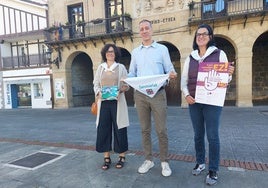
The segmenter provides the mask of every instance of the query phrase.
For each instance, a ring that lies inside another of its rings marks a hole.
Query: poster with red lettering
[[[218,106],[223,106],[224,104],[229,77],[228,69],[230,63],[228,62],[203,62],[199,64],[199,65],[196,90],[195,99],[195,101],[198,103],[213,105]]]

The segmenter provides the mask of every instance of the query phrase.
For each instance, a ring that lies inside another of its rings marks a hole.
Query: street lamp
[[[52,55],[53,49],[49,47],[46,52],[46,58],[49,64],[55,64],[59,70],[59,63],[61,60],[61,53],[59,49],[57,49],[58,53],[58,57],[56,59],[52,60]]]
[[[51,56],[52,52],[51,48],[48,48],[46,52],[46,58],[50,63],[51,59]]]

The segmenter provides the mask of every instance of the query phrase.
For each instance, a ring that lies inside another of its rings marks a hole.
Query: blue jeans
[[[196,156],[196,162],[199,164],[204,164],[205,162],[205,142],[204,137],[206,131],[209,148],[209,170],[215,171],[219,171],[220,150],[219,127],[220,116],[222,111],[222,107],[203,104],[196,103],[192,105],[189,105],[189,110],[192,123],[194,131],[194,137]]]

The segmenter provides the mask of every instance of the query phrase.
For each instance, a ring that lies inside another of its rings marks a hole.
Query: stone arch
[[[121,51],[121,56],[120,63],[124,64],[128,72],[130,63],[131,59],[131,53],[126,49],[122,47],[119,47]],[[133,93],[134,92],[132,87],[130,87],[130,88],[125,94],[128,106],[134,106],[134,102]]]
[[[267,83],[268,77],[268,60],[267,62],[268,56],[267,52],[268,50],[268,31],[262,33],[255,41],[252,48],[252,55],[253,53],[252,60],[252,99],[253,105],[267,105],[268,103],[268,81]]]
[[[85,106],[90,106],[90,105],[94,100],[93,80],[94,78],[93,67],[93,63],[90,57],[85,52],[79,51],[77,51],[73,53],[67,58],[66,65],[66,80],[67,84],[68,98],[70,106],[76,107]]]
[[[227,56],[229,62],[234,62],[236,65],[236,50],[234,46],[231,41],[224,36],[219,35],[215,35],[215,42],[217,47],[225,52]],[[228,105],[235,106],[236,102],[236,73],[235,71],[232,77],[232,81],[231,81],[227,90],[225,102],[225,105]]]
[[[181,57],[180,51],[178,50],[176,46],[169,42],[165,41],[158,41],[159,43],[164,45],[168,48],[171,60],[178,75],[176,80],[171,82],[166,88],[167,98],[167,104],[170,106],[177,106],[181,105],[181,95],[180,84],[180,80],[181,74],[180,76],[181,70],[181,65],[180,61]]]

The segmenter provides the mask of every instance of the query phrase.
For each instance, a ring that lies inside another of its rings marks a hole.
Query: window
[[[124,0],[106,0],[105,2],[106,12],[106,16],[107,18],[111,18],[122,15],[124,11],[123,10],[123,6],[122,1]],[[107,25],[107,30],[110,32],[116,28],[120,23],[120,18],[116,18],[114,19],[110,19],[109,23]]]
[[[122,15],[122,0],[109,0],[108,3],[108,17],[110,17],[118,15]]]
[[[70,34],[71,38],[74,38],[75,36],[76,35],[84,33],[84,27],[82,26],[74,25],[79,22],[83,22],[84,21],[83,10],[83,5],[82,3],[80,4],[72,5],[68,6],[68,21],[72,26]]]
[[[223,0],[213,0],[215,1],[211,1],[203,3],[203,18],[212,18],[216,16],[216,17],[219,16],[224,16],[226,13],[225,5],[225,1]]]
[[[215,4],[215,9],[216,13],[218,13],[224,10],[225,8],[225,4],[224,0],[217,0]]]

